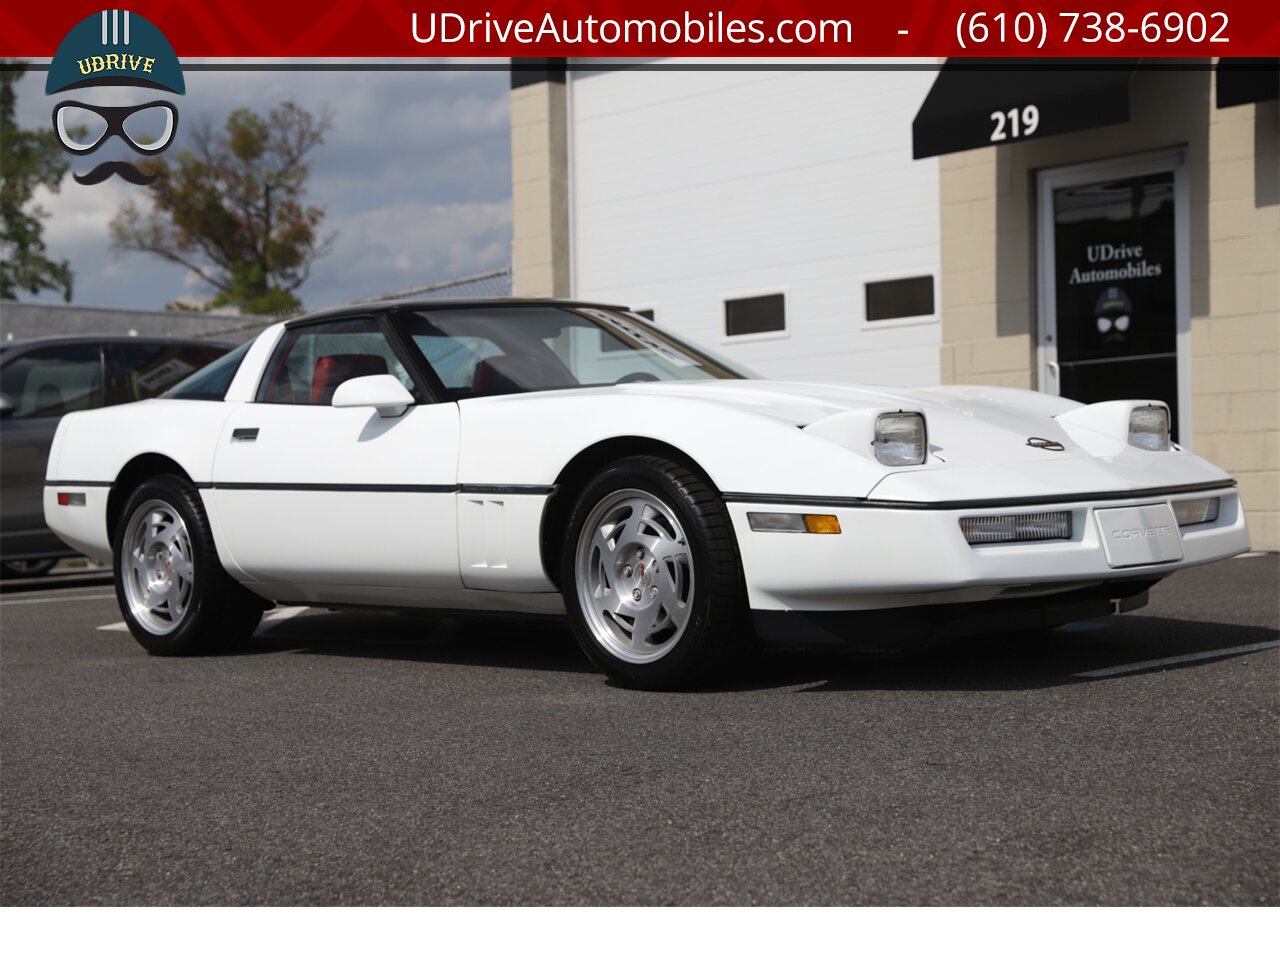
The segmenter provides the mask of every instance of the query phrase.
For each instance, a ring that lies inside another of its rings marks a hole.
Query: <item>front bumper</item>
[[[1164,494],[1148,492],[1132,497],[1065,498],[1059,502],[1037,501],[1033,507],[1002,504],[971,506],[880,504],[870,500],[841,505],[819,502],[735,499],[728,503],[742,559],[750,606],[757,611],[844,611],[961,603],[1065,594],[1119,581],[1157,581],[1180,569],[1234,556],[1250,549],[1243,509],[1234,486]],[[1212,496],[1221,498],[1217,521],[1180,528],[1182,559],[1114,569],[1108,563],[1094,514],[1098,510]],[[971,546],[960,531],[960,517],[1068,510],[1072,515],[1072,538],[1065,540]],[[747,512],[805,512],[837,515],[842,533],[831,535],[752,531]]]
[[[1002,599],[963,603],[944,603],[902,608],[860,611],[816,611],[752,610],[756,634],[770,643],[791,646],[821,646],[834,645],[866,651],[897,651],[912,643],[977,636],[1003,632],[1041,630],[1141,608],[1149,602],[1148,591],[1154,580],[1122,580],[1046,596]]]

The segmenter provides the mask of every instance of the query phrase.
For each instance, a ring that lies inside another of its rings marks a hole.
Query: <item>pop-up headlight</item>
[[[916,412],[898,412],[879,415],[876,420],[874,445],[877,460],[887,466],[906,466],[923,464],[926,453],[926,429],[923,415]]]
[[[1169,449],[1170,441],[1169,410],[1163,406],[1149,405],[1135,408],[1130,412],[1128,443],[1141,449],[1153,451],[1164,451]]]

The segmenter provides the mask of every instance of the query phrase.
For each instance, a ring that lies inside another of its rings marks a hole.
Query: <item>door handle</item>
[[[1056,381],[1060,381],[1060,370],[1058,362],[1052,360],[1047,362],[1047,366],[1049,371]]]
[[[254,442],[258,438],[259,428],[253,427],[251,428],[234,428],[231,437],[231,442]]]

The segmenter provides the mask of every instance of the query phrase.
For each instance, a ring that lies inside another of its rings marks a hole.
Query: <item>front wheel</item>
[[[665,689],[689,685],[712,676],[735,647],[746,648],[750,637],[742,616],[745,607],[739,561],[729,516],[718,494],[692,471],[662,457],[631,457],[612,464],[588,483],[570,517],[563,553],[562,584],[567,608],[581,646],[595,664],[617,682],[640,688]]]
[[[173,656],[215,652],[235,647],[253,633],[265,608],[262,601],[228,576],[218,559],[209,526],[198,492],[187,480],[171,474],[149,479],[134,491],[121,514],[114,540],[114,580],[118,602],[130,632],[143,647],[153,654]]]

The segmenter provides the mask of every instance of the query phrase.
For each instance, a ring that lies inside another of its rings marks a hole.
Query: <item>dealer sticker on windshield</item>
[[[1109,565],[1114,568],[1168,562],[1180,560],[1183,555],[1179,530],[1172,510],[1166,502],[1133,507],[1096,510],[1095,515]]]

